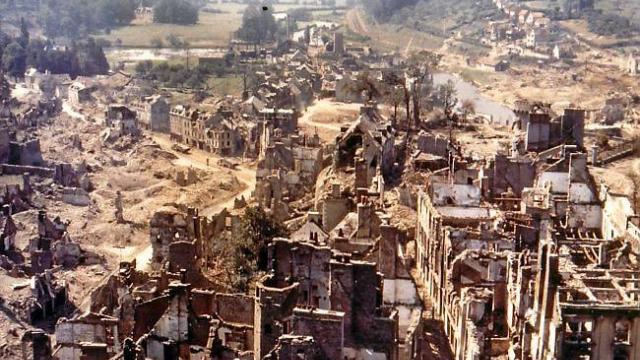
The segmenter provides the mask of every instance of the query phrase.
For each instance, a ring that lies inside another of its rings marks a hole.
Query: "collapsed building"
[[[293,135],[285,136],[279,128],[275,130],[270,125],[263,123],[263,129],[261,137],[260,150],[256,172],[256,185],[254,196],[259,205],[269,209],[279,219],[285,220],[290,216],[286,204],[301,198],[308,194],[315,184],[324,163],[324,153],[317,135],[312,137]]]
[[[563,144],[573,144],[583,148],[584,145],[584,137],[585,111],[580,109],[565,109],[563,114],[556,117],[552,117],[552,112],[548,104],[521,102],[517,102],[515,112],[517,119],[514,125],[518,127],[522,134],[521,141],[525,152],[541,152],[550,148]]]
[[[418,195],[418,223],[416,231],[416,266],[434,316],[442,321],[456,359],[480,359],[492,357],[515,359],[635,359],[638,353],[634,340],[638,334],[633,324],[637,322],[632,303],[637,301],[635,269],[637,244],[636,217],[627,197],[611,193],[594,179],[587,166],[589,159],[584,150],[584,110],[566,110],[564,115],[551,120],[549,109],[540,104],[517,110],[521,131],[513,144],[525,144],[498,154],[488,161],[478,162],[464,157],[464,149],[459,153],[452,152],[434,142],[427,142],[422,151],[446,159],[446,168],[429,172],[425,185]]]
[[[140,132],[137,113],[133,110],[126,106],[117,104],[110,104],[105,112],[105,125],[107,130],[103,136],[106,138],[117,138],[123,136],[138,136]]]
[[[335,152],[333,156],[334,168],[355,167],[357,189],[362,187],[367,188],[371,185],[373,178],[379,175],[386,179],[390,177],[396,158],[396,152],[395,131],[380,114],[375,103],[371,103],[361,107],[360,115],[354,123],[347,128],[343,128],[340,135],[336,139]]]
[[[212,217],[201,217],[194,208],[184,212],[172,207],[159,208],[150,221],[150,242],[154,272],[148,273],[136,270],[136,263],[122,263],[119,271],[92,295],[91,312],[57,322],[54,358],[82,358],[89,355],[99,358],[130,358],[128,354],[157,358],[278,359],[292,352],[309,354],[322,359],[354,359],[373,356],[390,359],[418,359],[421,352],[422,306],[403,254],[406,238],[398,229],[381,220],[371,226],[373,209],[370,204],[360,215],[359,232],[367,234],[366,253],[356,251],[335,241],[320,242],[316,231],[322,231],[322,219],[318,213],[309,212],[309,220],[317,226],[298,231],[296,239],[276,238],[269,244],[267,252],[267,275],[260,279],[253,294],[232,294],[213,289],[202,273],[215,258],[213,244],[225,238],[220,235],[237,227],[238,218],[225,210]]]
[[[219,108],[215,113],[211,113],[197,109],[192,109],[186,106],[179,105],[171,109],[169,117],[169,132],[173,139],[195,148],[226,156],[235,156],[243,154],[246,148],[255,141],[255,125],[241,118],[238,114],[223,107]]]

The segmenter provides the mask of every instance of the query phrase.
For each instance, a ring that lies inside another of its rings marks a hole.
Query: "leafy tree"
[[[443,108],[444,114],[447,120],[451,123],[455,121],[455,117],[454,110],[458,102],[457,93],[454,82],[449,79],[446,83],[439,86],[437,92],[438,97]]]
[[[164,43],[162,39],[158,37],[154,37],[156,38],[151,39],[150,43],[152,47],[157,48],[155,49],[160,49],[164,47]]]
[[[360,94],[365,93],[366,99],[367,101],[371,101],[381,96],[380,86],[377,82],[367,71],[363,71],[357,75],[355,79],[349,85],[348,91],[349,91],[355,94]]]
[[[46,45],[44,41],[38,39],[34,39],[27,44],[26,51],[26,62],[27,66],[35,68],[42,72],[48,68],[48,55],[45,50]]]
[[[185,0],[161,0],[153,7],[153,18],[155,23],[166,23],[184,25],[192,25],[197,23],[198,19],[198,9],[189,2]]]
[[[241,290],[247,290],[248,283],[258,270],[264,270],[267,266],[267,248],[269,243],[276,237],[285,237],[289,235],[284,227],[265,212],[262,207],[257,206],[247,208],[242,216],[240,233],[237,239],[235,239],[235,253],[233,261],[237,278],[235,282],[235,287]]]
[[[100,24],[105,27],[116,26],[120,26],[128,24],[135,19],[135,13],[138,3],[133,0],[99,0],[97,3],[97,8]]]
[[[267,5],[260,7],[254,4],[250,4],[245,10],[243,16],[242,24],[236,34],[240,39],[256,44],[261,44],[275,39],[275,35],[278,31],[278,27],[274,17],[273,16],[272,7]]]
[[[109,65],[102,48],[97,44],[93,38],[89,38],[87,41],[79,45],[74,49],[76,53],[76,57],[78,64],[78,69],[80,75],[90,76],[107,73],[109,69]]]
[[[175,34],[171,33],[170,34],[166,36],[166,40],[170,45],[171,47],[176,49],[185,48],[188,46],[188,42],[185,41],[175,35]]]
[[[29,42],[30,35],[28,30],[26,21],[22,16],[20,19],[20,36],[15,40],[24,48],[22,49],[26,48]]]
[[[2,55],[5,48],[13,41],[11,37],[7,34],[1,31],[0,32],[0,60],[2,57]]]
[[[23,76],[25,72],[26,68],[26,53],[23,47],[19,43],[14,41],[5,48],[3,52],[2,61],[2,66],[3,70],[13,77],[18,78]]]
[[[145,60],[145,61],[138,62],[135,67],[135,70],[136,74],[141,75],[139,76],[145,77],[150,73],[153,68],[153,62],[149,60]]]

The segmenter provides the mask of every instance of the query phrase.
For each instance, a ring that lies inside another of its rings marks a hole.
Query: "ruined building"
[[[398,312],[394,308],[383,306],[383,283],[374,263],[350,260],[348,255],[333,255],[329,247],[297,242],[285,239],[276,239],[269,249],[270,266],[273,272],[261,281],[256,290],[256,313],[254,321],[255,342],[254,351],[255,358],[262,358],[274,349],[278,349],[293,336],[309,336],[315,341],[307,341],[308,351],[319,351],[327,359],[358,358],[366,353],[378,353],[388,359],[397,359],[399,355],[396,344],[398,340]]]
[[[138,117],[140,126],[145,129],[156,132],[169,133],[170,129],[170,121],[169,119],[170,107],[165,98],[160,95],[155,95],[153,96],[145,97],[143,100],[134,104]]]
[[[348,167],[354,167],[356,174],[356,187],[369,187],[376,174],[380,174],[384,177],[390,177],[396,159],[395,136],[395,131],[379,113],[375,104],[367,104],[362,107],[358,119],[350,126],[344,129],[336,139],[335,153],[333,159],[335,168]]]
[[[632,304],[637,302],[634,248],[638,249],[636,218],[627,198],[612,193],[594,180],[587,167],[588,157],[583,151],[584,111],[570,110],[552,120],[547,107],[536,105],[517,112],[523,133],[517,134],[516,141],[523,140],[525,147],[498,154],[489,161],[480,163],[464,157],[464,149],[454,157],[449,154],[446,167],[432,172],[419,195],[416,237],[416,266],[435,317],[441,320],[456,359],[506,358],[511,359],[638,359],[636,311]],[[422,148],[426,153],[443,156],[436,146]]]
[[[172,138],[187,145],[217,154],[228,156],[236,156],[243,153],[247,144],[252,142],[252,125],[242,119],[234,112],[221,107],[214,113],[193,109],[186,106],[179,105],[171,109],[169,116],[169,130]]]
[[[140,130],[138,124],[138,120],[137,113],[126,106],[115,104],[110,104],[105,112],[105,125],[110,131],[110,136],[117,137],[127,135],[135,136],[139,135]]]

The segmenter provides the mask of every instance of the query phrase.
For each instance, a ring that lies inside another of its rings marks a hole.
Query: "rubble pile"
[[[197,90],[193,102],[169,90],[143,86],[143,80],[122,72],[73,80],[29,70],[25,82],[37,94],[57,94],[19,115],[9,106],[0,107],[0,336],[0,351],[40,359],[424,359],[640,359],[640,316],[637,305],[640,234],[636,200],[612,190],[595,175],[596,168],[628,159],[637,149],[633,139],[612,139],[606,149],[593,142],[592,112],[570,104],[558,113],[547,103],[517,101],[512,124],[498,124],[490,116],[474,115],[432,88],[434,75],[426,69],[436,56],[423,51],[410,58],[345,45],[341,32],[313,26],[298,34],[299,41],[286,41],[267,46],[232,42],[224,60],[235,59],[254,72],[251,86],[245,79],[242,99]],[[522,21],[510,3],[498,6],[515,21],[495,23],[490,36],[545,37],[546,15],[526,12]],[[332,110],[338,118],[314,122],[306,113],[318,98],[353,103],[354,114]],[[618,112],[603,109],[604,123],[619,123]],[[382,103],[393,90],[404,97],[394,105]],[[508,63],[493,64],[496,71],[505,71]],[[54,90],[42,89],[43,78]]]

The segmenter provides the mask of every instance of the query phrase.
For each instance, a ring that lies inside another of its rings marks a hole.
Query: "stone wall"
[[[304,309],[296,308],[293,313],[292,320],[292,333],[297,335],[312,336],[322,350],[324,358],[329,359],[341,359],[344,342],[344,313],[340,312],[315,309]]]

